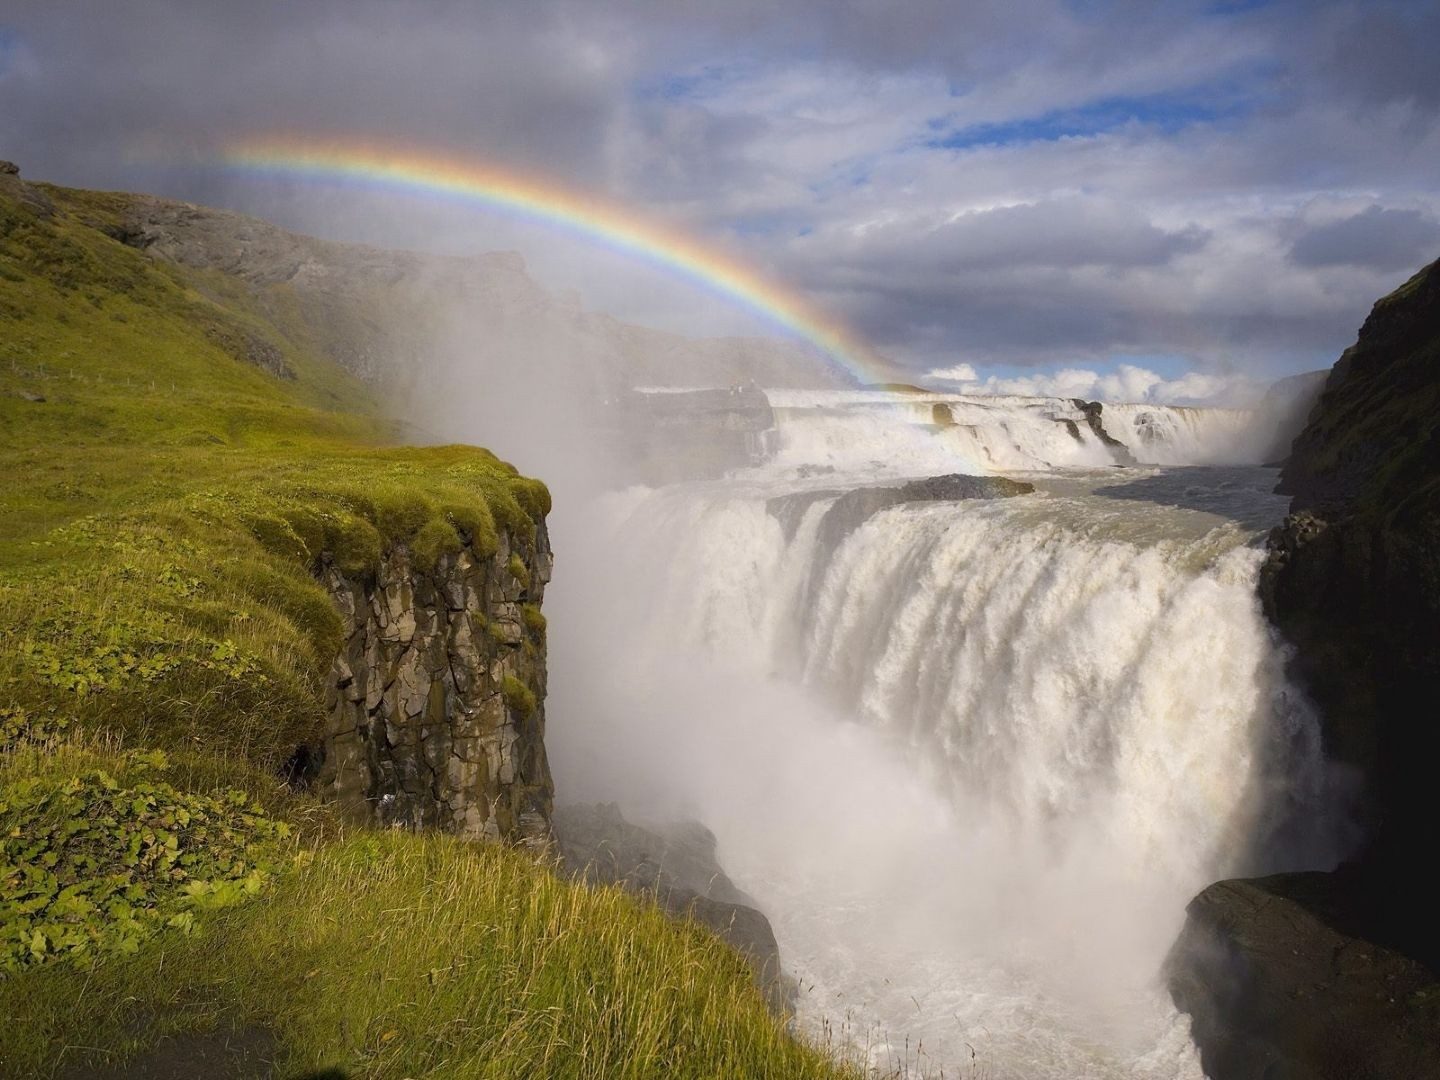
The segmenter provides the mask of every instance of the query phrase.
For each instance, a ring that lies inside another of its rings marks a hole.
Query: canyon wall
[[[1440,756],[1440,522],[1440,264],[1436,262],[1376,304],[1353,346],[1337,362],[1282,472],[1280,491],[1292,495],[1291,515],[1271,535],[1260,587],[1266,613],[1296,649],[1292,670],[1321,711],[1326,755],[1355,778],[1360,845],[1353,855],[1331,873],[1300,873],[1213,885],[1194,900],[1169,964],[1172,994],[1191,1016],[1207,1070],[1216,1079],[1283,1076],[1289,1078],[1440,1077],[1440,892],[1434,872],[1435,772]]]

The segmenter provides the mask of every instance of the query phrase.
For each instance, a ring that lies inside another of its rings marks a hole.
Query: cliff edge
[[[1433,872],[1434,770],[1440,755],[1440,715],[1434,706],[1440,679],[1440,263],[1432,263],[1374,306],[1356,341],[1336,363],[1282,471],[1279,491],[1293,495],[1290,516],[1270,536],[1259,587],[1266,614],[1296,648],[1292,671],[1319,708],[1327,756],[1352,768],[1361,785],[1358,810],[1364,841],[1354,856],[1332,873],[1292,874],[1212,885],[1194,900],[1168,966],[1171,994],[1191,1019],[1207,1072],[1217,1080],[1252,1078],[1440,1077],[1440,887]]]

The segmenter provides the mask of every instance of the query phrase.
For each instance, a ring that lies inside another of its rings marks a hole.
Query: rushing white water
[[[1199,1077],[1196,1054],[1158,979],[1188,899],[1208,882],[1240,869],[1325,862],[1333,842],[1322,826],[1327,797],[1313,721],[1283,676],[1283,658],[1255,603],[1256,532],[1282,512],[1269,470],[1079,467],[1114,460],[1049,414],[1057,402],[946,400],[954,427],[915,416],[935,403],[891,396],[837,402],[779,400],[782,445],[773,463],[725,481],[611,495],[582,525],[555,518],[561,573],[552,597],[552,740],[561,789],[571,797],[619,798],[641,813],[695,812],[717,832],[726,866],[773,919],[787,966],[801,979],[801,1022],[813,1032],[842,1027],[878,1068],[994,1078]],[[860,521],[829,516],[840,491],[884,477],[978,470],[967,453],[1044,465],[1035,494],[1012,499],[902,504]],[[1232,420],[1175,413],[1177,428],[1149,442],[1173,457],[1202,450],[1206,425],[1225,430]]]
[[[779,421],[780,444],[776,464],[782,467],[825,467],[871,475],[915,475],[929,470],[982,472],[1114,465],[1116,456],[1089,425],[1078,403],[1070,399],[852,391],[771,391],[770,397]],[[1107,435],[1121,443],[1137,462],[1152,464],[1260,464],[1275,434],[1259,414],[1248,410],[1183,408],[1159,405],[1106,404],[1100,416]]]

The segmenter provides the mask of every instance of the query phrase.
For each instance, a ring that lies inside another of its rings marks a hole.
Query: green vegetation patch
[[[512,675],[507,675],[503,678],[501,688],[502,696],[508,708],[522,718],[527,718],[535,712],[538,706],[537,698],[531,689],[523,682]]]
[[[794,1041],[768,1012],[743,960],[709,932],[611,888],[585,888],[561,880],[525,853],[433,835],[365,833],[300,852],[259,902],[209,914],[202,934],[167,934],[134,956],[99,956],[84,966],[52,965],[27,973],[24,984],[0,982],[0,1010],[15,1036],[0,1069],[42,1078],[60,1067],[97,1068],[132,1056],[161,1034],[265,1029],[279,1037],[279,1076],[327,1069],[372,1078],[592,1078],[831,1077],[844,1074],[825,1053]]]
[[[97,770],[64,778],[32,777],[9,783],[0,794],[0,970],[11,970],[57,957],[74,960],[92,951],[136,952],[144,940],[166,927],[189,933],[195,928],[197,912],[228,906],[258,894],[273,869],[274,843],[289,834],[288,825],[267,818],[244,791],[231,789],[215,797],[180,791],[159,779],[138,779],[124,785],[107,772]],[[130,755],[130,766],[163,770],[168,760],[159,752]]]
[[[795,1040],[768,1012],[743,960],[711,934],[616,892],[566,883],[527,854],[431,836],[341,828],[328,808],[283,784],[280,763],[322,730],[325,681],[341,643],[342,621],[317,574],[336,568],[356,580],[375,573],[386,551],[404,544],[422,571],[469,550],[482,559],[502,554],[506,570],[526,587],[549,491],[486,451],[462,446],[402,447],[369,391],[328,359],[341,346],[365,347],[374,312],[339,310],[321,327],[291,289],[171,265],[120,244],[129,197],[46,189],[59,211],[48,221],[0,198],[0,657],[0,1076],[80,1075],[137,1058],[165,1036],[262,1030],[274,1034],[284,1076],[333,1066],[359,1078],[837,1076],[828,1056]],[[508,707],[525,717],[539,707],[533,691],[512,676],[500,688]],[[544,636],[544,616],[523,606],[528,649]],[[476,627],[506,644],[502,627],[477,619]]]
[[[324,680],[340,643],[340,618],[315,574],[326,566],[362,582],[376,573],[386,552],[403,544],[423,572],[468,548],[483,559],[506,548],[523,573],[549,494],[488,451],[464,446],[408,447],[384,445],[394,434],[367,389],[330,362],[282,295],[211,271],[196,272],[155,260],[110,238],[122,232],[127,197],[52,190],[60,213],[44,221],[17,204],[0,205],[0,467],[0,702],[40,714],[63,713],[87,730],[124,733],[130,745],[231,754],[268,769],[321,730]]]

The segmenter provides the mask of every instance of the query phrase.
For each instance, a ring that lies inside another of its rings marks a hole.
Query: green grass
[[[127,197],[46,189],[61,211],[48,222],[0,199],[0,694],[0,824],[9,839],[0,863],[0,926],[14,947],[0,971],[0,1076],[38,1076],[125,1060],[167,1034],[262,1028],[274,1034],[286,1071],[334,1065],[357,1077],[584,1076],[835,1076],[847,1069],[792,1038],[766,1010],[742,960],[710,934],[615,891],[569,885],[524,853],[441,838],[343,828],[329,809],[280,781],[278,764],[321,730],[324,686],[342,625],[315,573],[326,565],[363,579],[390,547],[406,544],[422,569],[467,546],[482,558],[500,552],[513,576],[524,581],[549,492],[482,449],[402,446],[369,390],[329,360],[335,327],[316,327],[286,285],[259,287],[213,272],[190,272],[150,258],[113,240]],[[544,615],[526,607],[527,648],[544,642]],[[504,692],[528,709],[536,706],[527,688],[509,679]],[[381,317],[374,308],[351,312],[356,327]]]
[[[56,1046],[68,1046],[67,1065],[103,1066],[111,1055],[82,1048],[101,1043],[125,1051],[156,1028],[186,1031],[261,1027],[280,1036],[283,1076],[331,1066],[365,1077],[828,1077],[836,1071],[826,1055],[795,1042],[768,1016],[741,959],[702,928],[678,924],[615,889],[572,887],[521,853],[435,836],[363,833],[335,842],[293,848],[291,868],[260,902],[217,912],[197,935],[172,935],[158,946],[87,972],[55,965],[27,977],[28,987],[0,986],[0,1009],[16,1038],[5,1065],[19,1075],[43,1075]]]

